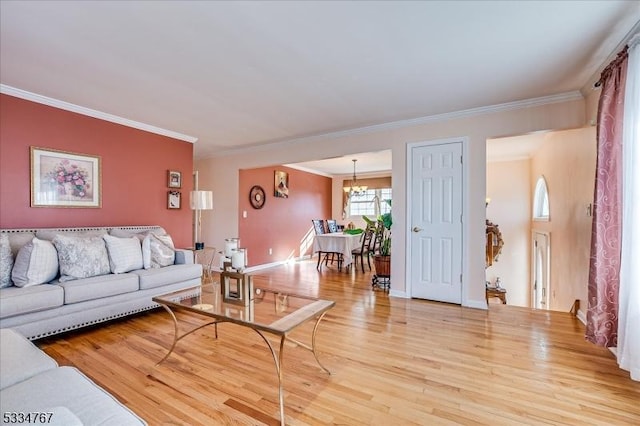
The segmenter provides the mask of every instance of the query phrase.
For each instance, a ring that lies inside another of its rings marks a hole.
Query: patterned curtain
[[[627,64],[628,57],[626,47],[611,64],[603,71],[600,79],[602,90],[598,107],[597,130],[597,151],[596,178],[594,194],[594,210],[592,228],[588,296],[586,339],[600,346],[617,347],[618,309],[620,260],[621,252],[622,194],[622,141],[624,98]]]
[[[625,96],[623,141],[623,186],[622,238],[619,299],[619,312],[617,358],[620,367],[629,371],[633,380],[640,381],[640,261],[640,214],[640,155],[640,32],[630,39],[628,46],[628,63]]]

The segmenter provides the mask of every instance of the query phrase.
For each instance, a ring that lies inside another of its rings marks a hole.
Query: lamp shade
[[[190,191],[190,205],[191,209],[196,210],[211,210],[213,207],[213,198],[212,191],[203,191],[200,190],[196,191]]]

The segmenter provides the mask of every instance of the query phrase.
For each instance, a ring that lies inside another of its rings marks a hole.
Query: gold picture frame
[[[30,147],[31,207],[96,208],[101,208],[101,156],[82,154],[34,146]]]
[[[275,170],[274,175],[274,196],[278,198],[289,198],[289,176],[287,172]]]

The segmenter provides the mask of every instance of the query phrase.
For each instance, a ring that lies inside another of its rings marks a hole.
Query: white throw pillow
[[[108,252],[111,272],[115,274],[123,273],[143,268],[143,261],[141,245],[140,239],[134,236],[127,238],[120,238],[104,234],[103,238],[106,244]]]
[[[109,259],[105,243],[102,237],[73,237],[62,235],[58,235],[52,240],[58,252],[58,258],[60,266],[61,282],[82,278],[108,274],[111,272],[109,263]]]
[[[42,240],[34,237],[31,241],[23,246],[19,251],[14,264],[12,272],[12,279],[15,286],[22,287],[26,287],[46,283],[52,280],[57,276],[58,270],[58,257],[56,249],[50,241]]]
[[[171,237],[168,235],[159,236],[154,234],[148,234],[150,235],[144,239],[149,238],[150,256],[150,268],[158,268],[175,264],[175,248]]]
[[[144,269],[151,269],[151,247],[150,249],[151,234],[147,233],[147,234],[137,236],[141,239],[142,250],[143,264]]]
[[[12,285],[11,277],[11,273],[13,266],[14,262],[13,257],[10,246],[8,235],[3,232],[0,236],[0,288],[8,287]]]

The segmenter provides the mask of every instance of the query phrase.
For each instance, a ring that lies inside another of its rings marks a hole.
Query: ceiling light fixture
[[[356,165],[357,159],[353,159],[353,178],[349,187],[343,187],[343,189],[349,198],[354,196],[358,197],[365,194],[368,187],[365,185],[357,185],[356,174]]]

